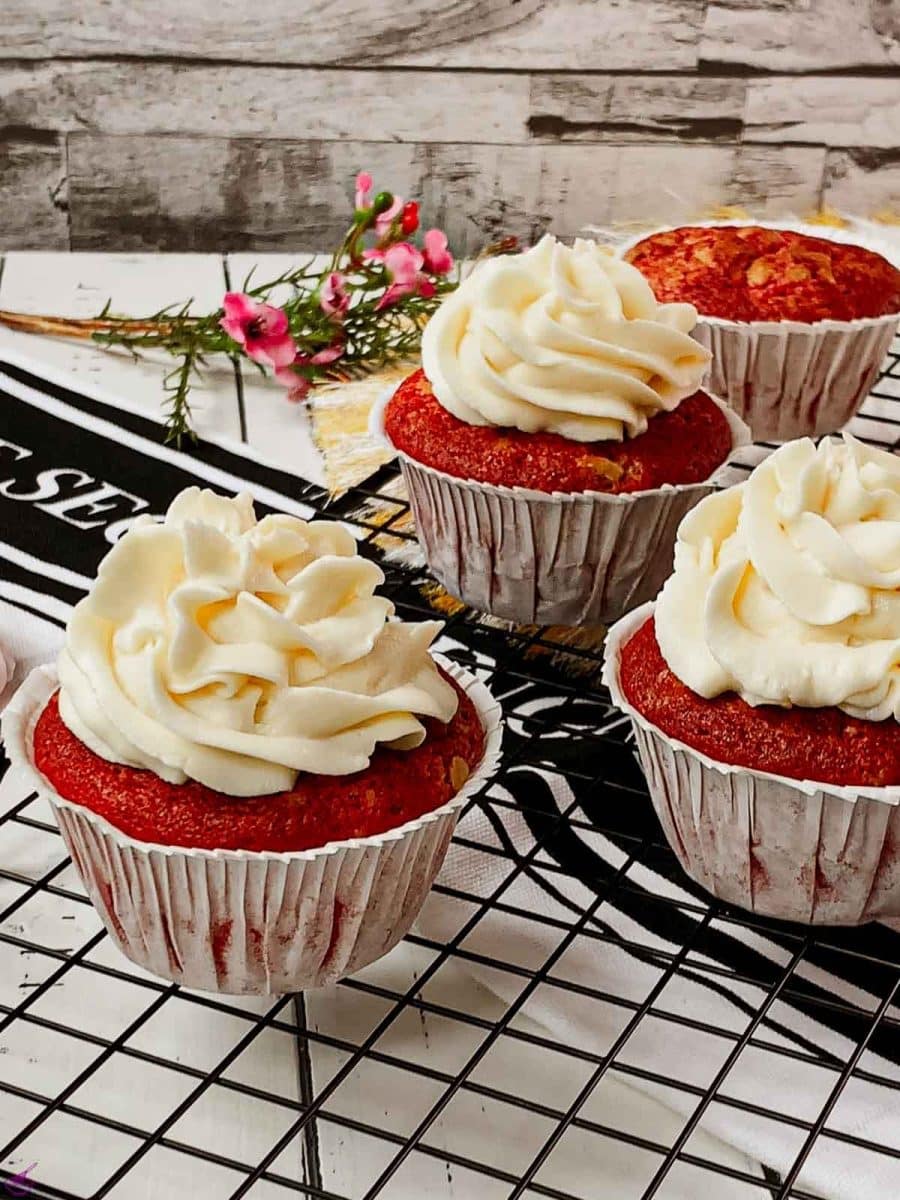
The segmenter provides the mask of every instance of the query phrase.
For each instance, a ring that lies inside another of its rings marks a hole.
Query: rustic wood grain
[[[530,82],[526,75],[500,75],[482,72],[305,69],[199,64],[79,62],[58,61],[38,64],[0,64],[0,110],[3,124],[42,130],[87,131],[115,134],[180,133],[232,137],[344,139],[372,141],[465,142],[521,142],[526,140]]]
[[[714,0],[707,7],[699,48],[700,61],[706,65],[740,64],[780,71],[815,70],[855,67],[889,67],[900,64],[900,6],[893,0]]]
[[[0,0],[0,57],[42,59],[77,56],[124,55],[314,65],[428,65],[446,67],[605,69],[690,69],[695,67],[704,0],[620,0],[615,4],[598,4],[591,0],[407,0],[329,2],[325,0],[293,5],[250,5],[241,0],[197,1],[159,0],[150,7],[127,0],[80,0],[75,21],[70,0]]]
[[[597,75],[535,75],[531,81],[529,132],[538,140],[645,142],[660,139],[703,140],[733,140],[741,131],[747,81],[737,78],[713,78],[663,75],[651,77],[601,74]]]
[[[823,199],[828,205],[840,209],[847,209],[897,220],[900,216],[900,150],[891,151],[863,150],[836,150],[828,153],[824,178]]]
[[[829,146],[895,148],[900,140],[900,80],[891,77],[857,78],[814,76],[803,78],[781,76],[767,79],[753,79],[748,82],[745,109],[743,115],[745,140],[785,143],[799,142],[824,144]]]
[[[429,149],[420,145],[182,137],[117,137],[75,133],[68,138],[72,249],[273,249],[320,249],[341,236],[351,216],[353,176],[362,167],[370,163],[382,178],[405,195],[422,194]]]
[[[531,238],[545,228],[574,233],[585,223],[665,220],[729,202],[771,215],[815,209],[824,197],[863,213],[896,207],[896,147],[900,120],[900,8],[891,0],[621,0],[606,6],[591,0],[354,0],[254,8],[236,0],[159,0],[152,9],[123,0],[83,0],[73,21],[70,0],[0,0],[0,244],[22,247],[273,250],[317,247],[341,235],[347,214],[350,180],[361,167],[372,167],[386,186],[423,198],[431,220],[445,224],[459,252],[469,252],[500,231]]]
[[[741,147],[706,145],[660,145],[537,145],[526,147],[433,146],[425,194],[426,208],[450,233],[453,243],[469,253],[485,240],[509,231],[530,240],[549,228],[561,236],[573,236],[590,224],[605,226],[691,217],[716,204],[741,202],[766,215],[816,208],[825,152],[816,148]]]
[[[0,129],[0,249],[59,249],[68,246],[67,197],[65,163],[65,147],[62,139],[51,133]]]
[[[319,247],[341,235],[349,213],[351,175],[363,164],[370,163],[403,194],[421,197],[425,220],[445,227],[458,253],[470,253],[501,232],[531,239],[548,228],[569,237],[586,224],[668,219],[694,215],[704,207],[723,202],[742,202],[763,213],[810,210],[818,201],[825,150],[806,147],[687,145],[540,145],[521,146],[388,144],[176,137],[117,137],[75,133],[69,137],[69,183],[72,247],[78,249],[299,249]]]
[[[900,14],[894,0],[713,0],[622,0],[614,5],[585,0],[403,0],[374,4],[361,0],[335,5],[324,0],[293,6],[253,6],[234,0],[217,3],[159,0],[151,9],[127,0],[80,0],[76,21],[69,0],[0,0],[3,35],[0,57],[42,59],[77,56],[120,55],[315,65],[429,65],[442,67],[598,70],[691,70],[698,64],[739,64],[787,71],[859,66],[887,67],[900,61]]]
[[[35,131],[87,131],[115,134],[165,133],[289,139],[301,133],[317,140],[502,143],[519,145],[529,140],[642,142],[655,140],[796,142],[851,147],[893,147],[900,128],[900,89],[894,79],[778,76],[761,79],[667,75],[565,74],[503,75],[487,72],[304,69],[190,64],[57,62],[38,64],[0,64],[0,105],[5,125]]]
[[[533,75],[531,83],[528,129],[535,140],[646,142],[659,139],[814,144],[848,147],[894,147],[900,137],[900,86],[895,78],[779,75],[765,78],[705,76],[566,75]]]

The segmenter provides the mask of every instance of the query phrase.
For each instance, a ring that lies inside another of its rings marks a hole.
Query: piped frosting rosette
[[[696,323],[696,311],[690,304],[659,304],[641,272],[593,241],[577,239],[571,247],[546,234],[529,252],[486,261],[446,300],[424,331],[422,349],[423,366],[437,400],[459,419],[468,423],[555,433],[575,441],[619,440],[640,435],[655,412],[670,411],[699,388],[710,354],[689,336]]]
[[[817,448],[809,438],[785,445],[754,470],[746,483],[708,497],[682,522],[676,543],[674,572],[662,592],[656,610],[657,635],[662,652],[676,676],[707,699],[731,690],[753,705],[838,706],[855,716],[874,721],[900,718],[900,458],[867,446],[846,434],[842,440],[824,439]]]
[[[815,924],[858,924],[873,919],[900,920],[900,787],[843,785],[746,769],[730,762],[728,745],[716,759],[666,735],[627,700],[619,676],[622,649],[655,609],[656,637],[669,668],[690,688],[708,699],[735,692],[751,705],[838,707],[857,719],[894,722],[900,718],[900,459],[845,435],[842,440],[788,442],[756,468],[746,483],[708,497],[681,522],[675,554],[675,570],[657,601],[626,616],[609,631],[603,675],[615,703],[630,716],[653,803],[671,847],[690,876],[717,897],[760,914]]]
[[[191,487],[173,502],[162,524],[141,521],[106,555],[93,590],[74,610],[59,667],[61,717],[88,747],[108,760],[149,769],[173,784],[191,778],[232,796],[262,795],[291,788],[299,771],[342,776],[365,768],[377,744],[410,750],[424,740],[423,716],[449,721],[458,707],[455,692],[439,673],[428,651],[441,623],[390,621],[394,605],[373,593],[384,577],[377,565],[358,556],[353,536],[334,522],[309,523],[286,515],[270,515],[257,522],[249,495],[230,499]]]

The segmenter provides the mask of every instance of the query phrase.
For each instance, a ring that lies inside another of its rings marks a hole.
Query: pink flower
[[[345,278],[340,272],[331,272],[320,291],[320,306],[328,316],[340,316],[347,311],[350,303],[350,296],[344,286]]]
[[[371,204],[371,193],[373,182],[371,175],[367,172],[359,172],[356,178],[355,185],[356,189],[355,194],[355,209],[362,210],[369,208]]]
[[[394,222],[400,215],[404,206],[404,200],[400,197],[395,197],[389,208],[376,216],[374,224],[375,232],[379,239],[383,239],[390,233],[391,227]]]
[[[445,234],[437,229],[429,229],[424,236],[424,263],[426,271],[434,275],[443,275],[452,270],[454,263],[452,255],[447,248],[448,240]]]
[[[428,298],[434,295],[436,290],[432,282],[422,273],[423,257],[420,251],[410,243],[400,242],[382,249],[367,250],[363,256],[365,260],[382,262],[392,282],[376,306],[378,310],[387,307],[406,295],[415,294]]]
[[[229,292],[225,295],[223,303],[224,315],[219,324],[235,342],[242,346],[249,357],[258,362],[276,369],[288,365],[296,356],[296,345],[290,333],[287,315],[280,308],[257,302],[246,294]]]
[[[386,248],[383,252],[383,263],[392,281],[378,305],[379,309],[389,306],[404,296],[410,294],[418,294],[427,298],[435,295],[435,286],[422,272],[424,261],[422,253],[410,243],[402,242]]]

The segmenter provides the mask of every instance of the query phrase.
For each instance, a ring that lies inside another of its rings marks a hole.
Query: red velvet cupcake
[[[480,610],[518,622],[578,625],[605,622],[655,594],[669,570],[675,530],[683,514],[712,489],[733,448],[746,440],[746,430],[718,400],[699,388],[709,357],[689,335],[697,315],[689,305],[659,305],[641,274],[595,242],[577,241],[570,248],[548,236],[530,251],[482,263],[431,319],[423,338],[423,369],[410,376],[373,414],[373,428],[398,453],[424,551],[431,570],[450,592]]]
[[[424,465],[464,480],[473,480],[499,487],[521,488],[550,493],[581,493],[592,491],[616,496],[678,485],[705,483],[727,459],[733,447],[733,431],[721,406],[700,390],[682,401],[675,410],[658,414],[643,433],[624,441],[576,442],[554,433],[528,433],[512,428],[468,425],[440,405],[422,369],[407,378],[394,394],[383,418],[385,433],[397,450]]]
[[[346,776],[300,773],[291,790],[262,796],[237,798],[189,780],[181,784],[170,784],[151,771],[137,769],[98,757],[65,724],[59,714],[58,693],[50,698],[34,729],[34,765],[63,798],[89,809],[133,839],[176,847],[284,853],[317,849],[330,843],[372,837],[406,825],[452,801],[484,756],[484,730],[474,704],[451,676],[444,675],[457,694],[458,710],[447,724],[426,718],[424,743],[409,751],[377,748],[365,770]]]
[[[4,715],[2,732],[10,754],[52,804],[74,862],[111,935],[125,954],[153,972],[193,987],[230,992],[286,992],[330,982],[380,957],[408,931],[443,859],[462,802],[493,768],[499,744],[499,711],[482,685],[451,663],[438,668],[427,650],[440,624],[393,621],[393,606],[374,592],[384,577],[376,565],[359,557],[352,537],[337,524],[270,515],[257,523],[249,495],[232,500],[190,488],[173,502],[163,524],[140,520],[107,555],[91,593],[73,610],[57,675],[46,667],[32,674]]]
[[[657,601],[623,620],[610,631],[604,675],[616,702],[631,715],[650,791],[668,839],[688,873],[716,895],[754,911],[799,921],[850,924],[900,915],[900,458],[865,446],[846,435],[844,441],[788,443],[756,469],[746,484],[707,498],[685,519],[679,531],[674,572]]]
[[[744,417],[756,438],[779,439],[832,432],[848,422],[867,396],[900,321],[900,269],[881,252],[854,243],[838,230],[739,223],[690,226],[660,230],[628,244],[622,253],[646,276],[660,302],[689,301],[701,314],[696,335],[713,353],[709,386]]]

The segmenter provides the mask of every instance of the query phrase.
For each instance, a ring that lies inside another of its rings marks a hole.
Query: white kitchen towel
[[[661,838],[622,722],[596,691],[572,696],[572,683],[547,668],[539,680],[494,670],[508,650],[502,632],[472,621],[458,624],[440,646],[491,680],[506,712],[510,768],[492,788],[490,800],[467,814],[443,875],[444,888],[430,898],[420,929],[440,944],[457,931],[461,911],[506,882],[500,901],[477,922],[455,962],[506,1002],[522,988],[522,974],[502,970],[502,963],[539,970],[558,949],[568,927],[601,902],[528,999],[521,1018],[546,1030],[560,1043],[607,1055],[661,976],[666,984],[621,1048],[596,1094],[604,1112],[624,1084],[642,1089],[675,1114],[689,1115],[805,938],[803,930],[719,913],[709,921],[703,895],[686,880]],[[124,407],[114,409],[21,361],[0,364],[0,637],[9,637],[21,668],[55,652],[67,614],[87,588],[109,546],[136,515],[161,513],[181,487],[197,482],[225,491],[250,490],[261,512],[271,508],[310,518],[329,505],[323,490],[255,460],[251,450],[203,442],[180,450],[160,445],[159,427]],[[722,1156],[721,1143],[737,1148],[729,1163],[755,1160],[786,1174],[804,1142],[805,1130],[790,1121],[817,1121],[838,1073],[896,975],[897,935],[879,927],[817,936],[719,1090],[684,1149],[700,1158]],[[881,1026],[829,1119],[828,1128],[900,1150],[897,1092],[877,1080],[900,1080],[900,1037],[891,1023]],[[900,1194],[900,1160],[821,1136],[801,1174],[801,1186],[834,1200],[867,1200]],[[633,1149],[613,1140],[608,1159],[587,1167],[636,1182]],[[415,572],[390,577],[393,600],[423,607]],[[717,1200],[744,1199],[748,1186],[719,1175],[715,1182]],[[349,517],[361,500],[351,494],[326,514]],[[693,1092],[666,1086],[665,1080],[684,1080]],[[678,1198],[668,1177],[659,1195]],[[682,954],[677,971],[665,974],[672,957]],[[624,1185],[615,1200],[643,1189]],[[564,724],[554,716],[566,696]],[[727,1101],[755,1104],[752,1113]]]
[[[600,898],[592,918],[551,968],[528,1004],[527,1015],[563,1046],[581,1047],[603,1057],[616,1050],[610,1071],[689,1119],[762,1004],[799,953],[799,962],[718,1088],[719,1099],[707,1105],[698,1127],[786,1176],[807,1136],[789,1120],[816,1121],[869,1020],[898,975],[888,964],[900,955],[898,935],[880,927],[826,933],[805,945],[802,929],[773,922],[745,924],[734,910],[709,921],[703,894],[689,882],[666,852],[646,854],[646,843],[603,830],[622,828],[615,809],[646,802],[606,783],[578,784],[547,764],[580,754],[568,709],[566,730],[540,747],[540,765],[515,767],[490,792],[495,800],[468,813],[417,928],[439,943],[456,933],[462,896],[484,898],[504,889],[464,942],[468,971],[508,1003],[522,990],[522,978],[486,965],[491,959],[540,969],[557,950],[564,931]],[[900,1090],[900,1038],[895,1025],[882,1025],[841,1096],[825,1128],[900,1151]],[[826,1134],[817,1139],[796,1185],[830,1200],[879,1200],[900,1194],[900,1158],[861,1149]],[[527,720],[534,712],[548,713],[548,696],[524,693],[504,703],[513,743],[528,737]],[[628,1023],[662,978],[663,987],[624,1043],[616,1046]],[[622,729],[621,721],[587,703],[580,718]],[[685,1092],[648,1079],[644,1072],[693,1086]],[[691,948],[676,971],[666,969],[686,944]],[[622,762],[606,767],[613,778],[622,773]],[[732,1099],[757,1107],[752,1113],[732,1105]],[[696,1154],[696,1134],[686,1148]]]

